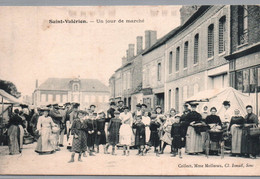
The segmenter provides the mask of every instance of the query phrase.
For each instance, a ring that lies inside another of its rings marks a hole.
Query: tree
[[[13,96],[17,98],[21,97],[21,93],[17,91],[17,89],[15,85],[11,82],[10,81],[0,80],[0,89],[1,89]]]

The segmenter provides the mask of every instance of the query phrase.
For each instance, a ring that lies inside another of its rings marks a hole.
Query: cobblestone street
[[[89,156],[85,158],[83,156],[83,162],[77,162],[77,154],[76,154],[74,163],[68,163],[71,154],[65,147],[61,148],[62,150],[51,155],[39,155],[33,151],[37,143],[27,145],[25,144],[22,155],[14,155],[12,156],[8,155],[8,149],[5,145],[0,147],[0,174],[30,174],[35,175],[39,174],[62,175],[108,175],[106,174],[115,175],[184,175],[185,173],[190,175],[194,174],[209,175],[210,171],[217,175],[225,173],[232,168],[232,165],[236,165],[237,169],[233,175],[243,175],[251,171],[260,174],[259,159],[254,160],[250,159],[235,157],[231,157],[226,153],[224,160],[219,156],[211,156],[207,159],[205,155],[193,156],[184,154],[183,159],[170,157],[170,149],[168,145],[166,148],[165,154],[156,157],[152,150],[145,156],[136,156],[137,150],[130,150],[130,156],[122,156],[122,150],[117,150],[117,156],[107,155],[103,155],[103,150],[95,156]],[[243,164],[242,167],[238,165]]]

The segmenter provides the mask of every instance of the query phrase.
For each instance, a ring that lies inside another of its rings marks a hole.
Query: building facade
[[[182,106],[186,99],[201,91],[219,88],[224,88],[228,86],[228,76],[229,66],[228,61],[223,57],[230,53],[230,40],[229,36],[230,32],[230,6],[221,6],[202,6],[188,19],[185,22],[172,36],[169,40],[166,41],[165,60],[165,109],[175,108],[176,110],[181,112],[183,110]]]
[[[81,104],[80,107],[82,109],[87,109],[92,104],[96,105],[98,109],[103,109],[103,110],[107,109],[109,100],[109,88],[99,81],[95,79],[84,79],[74,78],[76,79],[68,78],[49,78],[43,83],[39,87],[37,86],[33,94],[33,101],[34,105],[39,106],[56,103],[61,104],[68,102],[76,102]]]
[[[249,95],[253,101],[254,113],[260,115],[260,107],[259,103],[260,99],[260,44],[260,25],[259,21],[260,7],[251,5],[240,5],[238,6],[231,6],[231,54],[226,56],[226,58],[229,62],[230,76],[230,85],[241,92]]]

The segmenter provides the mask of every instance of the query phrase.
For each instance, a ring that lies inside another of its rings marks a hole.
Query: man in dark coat
[[[115,102],[111,102],[110,105],[110,107],[107,111],[107,117],[106,122],[108,122],[113,118],[116,116],[114,114],[116,106]]]

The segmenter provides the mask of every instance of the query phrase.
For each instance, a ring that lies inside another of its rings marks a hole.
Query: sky
[[[36,78],[41,85],[47,78],[55,77],[60,78],[86,78],[97,79],[107,85],[110,77],[116,69],[120,67],[122,62],[121,58],[126,55],[126,51],[129,43],[134,43],[136,49],[136,36],[143,36],[143,45],[145,41],[144,36],[144,30],[156,30],[158,39],[179,25],[180,21],[179,10],[181,6],[118,6],[74,7],[65,7],[59,6],[57,7],[0,7],[0,63],[1,67],[0,74],[0,79],[13,82],[22,95],[31,95],[35,88]],[[51,24],[48,20],[67,20],[65,19],[85,20],[90,23],[84,24],[71,24],[67,23],[57,24]],[[118,19],[127,20],[144,20],[144,23],[118,23]],[[105,23],[106,18],[108,20],[116,20],[116,23]],[[104,20],[104,23],[97,23],[98,19]],[[95,21],[91,23],[88,21]]]

